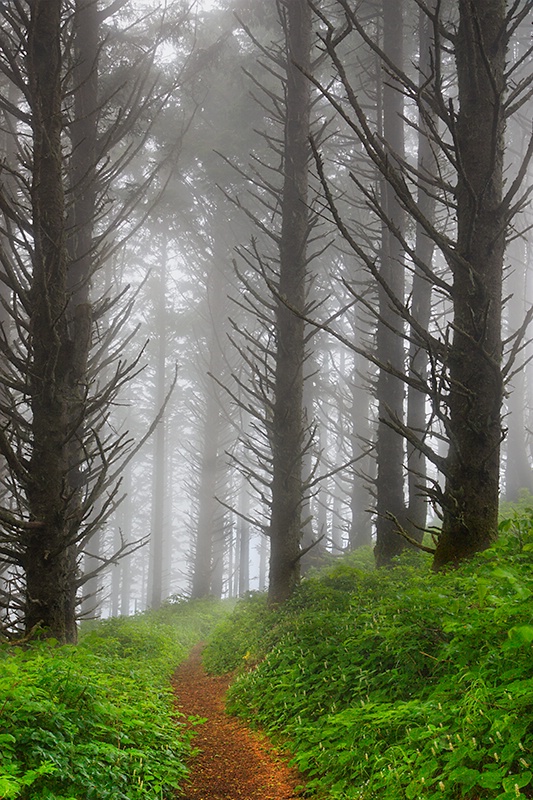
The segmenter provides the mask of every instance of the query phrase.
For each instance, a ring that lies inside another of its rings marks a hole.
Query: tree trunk
[[[17,148],[14,133],[16,129],[16,121],[8,111],[4,109],[2,116],[1,148],[3,161],[7,168],[3,173],[2,195],[9,197],[9,202],[13,203],[17,190],[16,183],[10,174],[15,168],[17,161]],[[11,290],[7,284],[0,280],[0,339],[9,344],[14,336],[14,326],[11,312],[7,310],[11,305]],[[8,609],[11,598],[11,581],[12,577],[10,562],[5,560],[5,556],[0,554],[0,608]],[[9,469],[4,455],[0,454],[0,502],[5,508],[10,506]],[[1,234],[0,244],[5,258],[11,261],[10,254],[9,239],[5,234]],[[8,89],[8,101],[16,107],[19,100],[19,95],[12,83]],[[9,400],[5,387],[0,384],[0,394],[2,402],[7,404]],[[7,417],[2,415],[1,423],[4,427],[8,422]],[[6,360],[2,355],[2,367]]]
[[[74,521],[70,513],[68,472],[69,468],[68,428],[73,400],[71,394],[72,344],[69,340],[65,310],[67,305],[67,256],[65,236],[65,209],[61,154],[62,118],[61,0],[35,0],[31,6],[27,58],[33,137],[33,171],[31,193],[34,241],[30,325],[32,364],[29,372],[32,416],[32,449],[28,481],[28,499],[31,519],[41,522],[41,528],[28,533],[23,560],[26,576],[25,624],[28,631],[39,625],[51,636],[62,642],[74,642],[76,638],[76,550],[72,537]]]
[[[265,535],[261,534],[259,548],[259,564],[258,587],[259,591],[264,591],[267,585],[267,565],[269,550],[269,538]]]
[[[193,598],[207,597],[210,593],[213,556],[213,528],[215,519],[216,507],[215,493],[216,489],[216,478],[218,447],[218,405],[213,386],[207,396],[203,437],[203,444],[201,456],[198,501],[199,505],[194,556],[191,594]]]
[[[94,271],[93,238],[96,209],[96,174],[97,154],[99,23],[97,5],[93,0],[76,0],[76,10],[74,18],[74,63],[72,72],[74,107],[74,116],[70,126],[71,150],[69,165],[69,205],[67,224],[69,263],[67,277],[69,295],[68,316],[69,336],[78,349],[78,371],[72,375],[77,385],[72,388],[79,393],[78,407],[72,409],[73,425],[82,415],[84,399],[81,387],[86,377],[86,367],[91,341],[91,328],[90,281]],[[85,574],[93,573],[103,564],[99,558],[101,545],[100,531],[96,531],[84,547],[86,551],[83,565]],[[73,436],[70,445],[70,481],[73,488],[80,487],[82,480],[80,468],[84,458],[79,436]],[[99,579],[96,574],[85,585],[82,612],[94,614],[98,606]]]
[[[208,376],[206,376],[204,417],[202,421],[202,447],[199,466],[198,497],[198,513],[192,581],[192,598],[207,597],[212,591],[213,572],[215,565],[215,534],[223,539],[224,535],[222,528],[217,529],[217,519],[222,517],[220,506],[216,499],[220,462],[220,455],[223,418],[217,384],[210,375],[218,379],[222,376],[223,355],[221,351],[222,333],[225,308],[225,288],[224,275],[219,262],[215,259],[208,282],[208,305],[211,325],[208,341]],[[218,558],[223,557],[223,543],[218,550]]]
[[[326,536],[327,532],[326,517],[327,501],[321,504],[321,499],[328,491],[323,479],[317,493],[312,492],[312,497],[302,483],[302,502],[300,510],[302,522],[300,544],[302,550],[307,551],[300,560],[301,575],[306,574],[312,566],[318,564],[323,557],[326,549]],[[313,419],[319,388],[315,380],[315,376],[318,372],[319,368],[315,354],[308,353],[303,373],[302,416],[302,442],[312,433],[309,429],[308,421]],[[315,461],[325,449],[321,440],[322,428],[317,432],[318,440],[315,447],[307,447],[303,456],[301,468],[302,476],[313,474]],[[327,357],[322,365],[322,380],[328,386],[328,362]]]
[[[370,487],[375,481],[375,463],[371,455],[362,456],[362,453],[370,447],[372,434],[370,416],[370,394],[369,389],[361,385],[362,377],[368,370],[368,362],[360,355],[356,353],[354,366],[351,376],[351,457],[359,459],[353,468],[352,485],[350,495],[350,507],[351,515],[349,533],[349,550],[372,545],[372,517],[370,511],[373,504]]]
[[[490,545],[497,536],[500,446],[502,437],[501,409],[503,394],[501,367],[502,346],[501,329],[502,284],[506,223],[506,212],[502,205],[504,135],[503,95],[504,91],[506,7],[504,0],[459,0],[460,21],[456,44],[459,104],[455,129],[458,169],[456,192],[458,229],[456,257],[450,262],[453,273],[453,336],[448,355],[449,380],[450,444],[446,461],[443,524],[434,559],[436,569],[459,561]]]
[[[110,602],[111,616],[116,618],[119,614],[120,600],[122,577],[122,563],[114,562],[111,568],[111,585]],[[118,515],[114,519],[113,534],[113,548],[116,553],[120,547],[123,534]]]
[[[273,462],[270,548],[269,603],[274,604],[283,603],[290,595],[300,580],[300,555],[302,488],[302,455],[304,432],[303,406],[304,322],[279,300],[276,312],[276,333],[275,397],[272,426],[272,448]],[[309,70],[311,38],[311,9],[306,0],[291,0],[281,6],[286,11],[287,61],[284,161],[280,255],[279,293],[296,309],[303,311],[306,291],[306,249],[308,234],[308,193],[310,90],[308,81],[300,69]]]
[[[528,388],[527,373],[524,365],[529,355],[528,348],[524,353],[519,355],[515,366],[516,372],[512,379],[507,402],[507,427],[505,473],[505,501],[516,502],[524,489],[533,495],[533,472],[528,453],[530,436],[526,416],[526,410],[528,406]],[[525,316],[528,296],[528,282],[524,274],[524,265],[528,265],[529,255],[529,244],[517,238],[510,247],[509,258],[511,269],[506,290],[510,295],[507,306],[508,334],[511,335]]]
[[[152,504],[150,550],[150,585],[148,602],[150,609],[158,609],[161,605],[163,598],[164,571],[170,568],[164,561],[166,531],[165,530],[166,484],[167,471],[166,458],[166,422],[164,414],[159,420],[156,428],[153,451],[152,484]],[[155,311],[157,330],[157,346],[155,370],[155,415],[159,414],[165,400],[166,390],[166,342],[167,334],[166,311],[166,299],[167,289],[166,282],[167,264],[166,243],[163,243],[161,256],[160,273],[158,277],[157,296],[155,300]]]
[[[241,516],[237,521],[238,529],[239,552],[238,555],[238,590],[239,596],[243,596],[249,591],[250,585],[250,526],[248,520],[250,509],[250,498],[248,492],[248,485],[246,481],[242,479],[239,492],[239,509]]]
[[[232,532],[227,530],[225,517],[221,512],[220,508],[217,503],[213,541],[213,549],[212,553],[213,559],[212,563],[210,587],[210,595],[219,599],[224,595],[224,582],[225,558],[227,551],[231,545],[230,538]],[[231,573],[228,568],[228,590],[231,583]]]
[[[427,517],[427,467],[425,454],[408,444],[408,496],[407,525],[410,536],[417,541],[422,541]],[[412,291],[412,315],[421,327],[428,331],[431,311],[432,284],[415,264]],[[407,426],[423,439],[427,426],[427,395],[410,385],[408,389]],[[432,26],[425,12],[420,9],[419,16],[419,86],[423,86],[431,72]],[[426,132],[424,119],[419,114],[418,149],[418,173],[424,176],[436,176],[437,170],[434,148]],[[416,335],[414,331],[409,354],[409,370],[415,380],[419,374],[425,377],[428,367],[428,351],[416,342]],[[425,232],[421,224],[416,224],[416,256],[420,263],[431,266],[434,252],[434,242]],[[426,187],[420,186],[418,193],[417,203],[425,218],[433,225],[435,218],[435,198],[428,192]],[[426,108],[425,115],[431,111]]]
[[[377,468],[376,487],[376,534],[375,557],[377,566],[385,566],[404,549],[405,541],[397,532],[398,524],[405,525],[404,474],[404,438],[388,424],[391,417],[403,419],[405,386],[399,378],[382,369],[378,377],[376,392],[378,403],[378,427],[376,443]],[[391,307],[391,300],[381,284],[378,289],[379,318],[376,339],[377,356],[382,363],[388,364],[402,372],[404,360],[403,340],[400,332],[404,323]],[[397,157],[402,157],[404,151],[403,114],[403,95],[385,74],[383,85],[383,134],[388,147]],[[380,274],[390,291],[402,302],[404,293],[404,258],[402,246],[388,226],[383,225]],[[383,47],[388,57],[401,69],[403,62],[403,5],[401,0],[393,3],[384,0],[383,7],[384,22]],[[384,180],[382,205],[393,225],[402,231],[405,225],[404,214],[398,202],[393,187]]]
[[[132,529],[133,517],[132,490],[132,470],[131,463],[126,466],[123,478],[123,488],[125,497],[118,510],[123,536],[129,538]],[[132,575],[133,563],[133,555],[130,554],[120,562],[121,573],[120,574],[120,616],[128,616],[130,613]]]

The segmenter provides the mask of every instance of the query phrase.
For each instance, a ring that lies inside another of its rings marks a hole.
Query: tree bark
[[[371,398],[369,388],[361,385],[362,377],[368,369],[368,363],[360,354],[355,354],[354,367],[350,376],[351,390],[351,457],[359,459],[353,468],[352,485],[350,495],[350,504],[351,516],[349,532],[349,550],[372,545],[372,516],[370,512],[373,502],[370,487],[375,481],[375,462],[370,454],[363,456],[364,451],[369,449],[371,443],[372,431],[370,402]]]
[[[457,212],[457,257],[450,262],[453,273],[453,336],[448,355],[449,382],[450,442],[445,471],[447,476],[444,496],[443,523],[434,559],[434,569],[458,562],[487,547],[497,537],[500,447],[502,436],[501,412],[503,393],[501,366],[502,347],[501,326],[503,263],[507,218],[502,202],[503,182],[504,127],[503,101],[506,46],[506,3],[502,0],[459,0],[460,20],[456,43],[459,106],[455,128],[456,151],[458,167],[456,192]]]
[[[74,642],[76,638],[76,549],[72,540],[68,498],[69,486],[67,478],[69,467],[68,429],[72,399],[71,392],[72,344],[69,340],[65,310],[67,305],[67,254],[65,236],[65,203],[63,186],[61,140],[63,123],[62,116],[61,0],[34,0],[31,6],[27,48],[27,60],[33,136],[33,169],[31,193],[34,245],[30,327],[32,364],[29,375],[31,399],[33,444],[28,481],[28,499],[31,519],[41,522],[41,527],[27,534],[23,559],[26,575],[25,624],[28,631],[39,625],[51,636],[62,642]]]
[[[505,472],[505,501],[514,502],[519,500],[521,492],[526,491],[533,495],[533,472],[529,456],[529,443],[530,439],[526,411],[529,405],[528,398],[528,377],[525,364],[530,353],[530,345],[518,358],[514,368],[516,372],[508,388],[509,396],[507,402],[507,426]],[[529,244],[517,238],[510,247],[507,258],[510,262],[510,274],[507,280],[506,291],[510,296],[507,305],[507,335],[511,335],[526,314],[529,294],[528,282],[524,274],[524,267],[529,261]]]
[[[73,391],[78,394],[78,403],[72,406],[72,423],[75,427],[79,419],[83,417],[84,393],[83,388],[92,336],[92,307],[90,301],[90,282],[94,269],[93,237],[97,195],[96,180],[97,154],[99,18],[96,0],[76,0],[74,19],[74,64],[72,69],[74,113],[69,130],[71,142],[67,225],[69,262],[67,275],[68,299],[68,321],[69,335],[76,349],[76,370],[72,373]],[[70,483],[74,490],[82,484],[80,466],[84,461],[80,435],[73,435],[70,445]],[[87,553],[84,557],[84,573],[93,573],[100,565],[100,532],[96,531],[87,544]],[[98,605],[99,580],[95,574],[84,588],[85,599],[82,605],[82,612],[95,613]]]
[[[212,386],[207,396],[200,468],[198,499],[199,508],[196,535],[192,581],[191,596],[197,598],[209,596],[211,588],[211,575],[213,563],[213,527],[215,523],[216,505],[215,499],[218,446],[219,409],[214,389]]]
[[[427,518],[427,465],[425,455],[414,447],[408,445],[408,506],[406,522],[409,534],[415,540],[422,541]],[[432,284],[415,264],[412,288],[412,315],[419,325],[428,331],[431,314]],[[418,172],[425,177],[437,176],[437,166],[434,149],[426,127],[425,117],[431,114],[430,108],[424,108],[424,114],[419,114],[418,149]],[[407,426],[421,437],[425,437],[427,426],[427,395],[410,385],[407,394]],[[432,27],[424,10],[419,11],[419,87],[423,86],[431,73]],[[409,349],[409,369],[412,377],[416,379],[418,375],[426,376],[429,360],[427,350],[418,344],[415,331]],[[416,257],[420,263],[431,266],[435,247],[434,243],[418,221],[416,228]],[[420,183],[417,201],[421,212],[432,226],[435,220],[435,198]]]
[[[133,554],[120,561],[120,616],[129,616],[131,609],[131,596],[133,564]],[[132,530],[133,526],[132,482],[132,468],[130,463],[125,467],[123,487],[125,497],[119,508],[119,517],[122,527],[123,534]]]
[[[250,499],[248,491],[248,485],[246,481],[241,479],[241,483],[239,489],[239,511],[241,515],[238,520],[238,540],[239,544],[238,561],[238,592],[239,596],[243,596],[249,591],[250,585],[250,526],[248,521],[250,509]]]
[[[270,547],[269,601],[272,605],[282,603],[290,596],[300,579],[301,510],[303,497],[302,474],[302,454],[304,434],[303,403],[304,321],[279,300],[276,311],[276,333],[275,396],[272,427],[272,447],[273,463]],[[301,70],[309,71],[311,39],[311,10],[306,0],[291,0],[282,5],[286,12],[287,61],[286,106],[280,259],[279,290],[281,297],[300,312],[304,309],[306,286],[306,249],[308,234],[308,192],[310,93],[309,83]]]
[[[385,370],[379,370],[376,391],[378,406],[378,426],[376,442],[377,471],[376,482],[376,534],[375,557],[377,566],[385,566],[404,549],[405,541],[397,532],[398,523],[404,526],[406,514],[404,495],[405,466],[403,437],[388,424],[391,418],[403,419],[405,386],[399,378]],[[402,372],[405,355],[401,332],[403,322],[391,305],[390,298],[381,284],[378,288],[379,317],[376,338],[377,357],[383,364],[389,364],[398,371]],[[401,159],[404,151],[403,112],[403,96],[399,88],[391,84],[391,80],[385,74],[383,84],[383,134],[389,150]],[[396,297],[403,301],[404,291],[404,259],[403,248],[391,229],[383,224],[380,273],[383,280]],[[399,0],[393,3],[383,0],[384,27],[383,36],[383,50],[401,70],[403,63],[403,3]],[[383,207],[392,225],[402,231],[405,226],[405,217],[393,188],[387,181],[383,181]]]
[[[166,532],[167,466],[166,441],[166,420],[163,414],[156,427],[153,449],[151,534],[150,543],[150,573],[148,607],[152,609],[159,609],[163,600],[164,572],[170,569],[170,565],[164,561]],[[155,300],[155,313],[157,328],[154,383],[155,381],[155,402],[154,415],[158,414],[164,403],[166,394],[167,329],[166,312],[167,280],[167,243],[163,241],[160,258],[160,271]]]
[[[223,540],[224,532],[218,521],[223,516],[216,498],[219,475],[223,418],[218,390],[218,384],[223,372],[223,355],[221,351],[221,343],[223,339],[223,324],[225,309],[225,284],[222,270],[223,256],[219,261],[215,256],[208,282],[208,303],[210,327],[208,339],[208,365],[205,388],[205,404],[202,421],[202,447],[199,466],[198,495],[198,511],[191,594],[193,598],[209,596],[214,588],[213,584],[215,563],[216,536]],[[218,549],[218,558],[223,557],[223,543]]]

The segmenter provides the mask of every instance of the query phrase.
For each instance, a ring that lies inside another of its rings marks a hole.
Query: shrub
[[[88,625],[78,646],[59,647],[52,642],[36,644],[25,650],[12,646],[0,647],[0,797],[4,800],[159,800],[172,797],[186,774],[185,762],[191,751],[190,735],[177,720],[169,680],[171,673],[193,644],[204,636],[226,610],[222,604],[206,601],[193,603],[176,603],[160,611]]]
[[[435,576],[422,556],[407,553],[393,569],[379,572],[360,568],[349,558],[304,581],[292,600],[277,614],[262,617],[254,629],[254,639],[267,643],[275,630],[269,651],[253,671],[241,673],[230,691],[229,707],[290,745],[296,765],[309,775],[309,788],[329,798],[395,800],[399,798],[456,800],[460,798],[505,800],[533,797],[533,681],[531,651],[533,639],[533,527],[529,511],[501,524],[502,537],[496,545],[457,570]],[[240,634],[245,638],[248,615],[243,607],[230,624],[246,623]]]
[[[226,617],[214,630],[211,634],[203,654],[203,661],[207,670],[217,674],[230,672],[240,667],[250,666],[256,663],[268,648],[267,644],[263,641],[263,637],[271,632],[276,615],[268,609],[265,594],[257,592],[251,592],[238,602],[231,616]]]

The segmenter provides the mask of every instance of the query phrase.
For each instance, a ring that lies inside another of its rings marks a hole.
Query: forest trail
[[[274,749],[263,736],[250,730],[244,723],[226,714],[224,707],[224,698],[231,679],[227,676],[214,676],[206,674],[201,661],[202,645],[193,648],[189,657],[176,671],[173,681],[179,711],[187,717],[203,717],[207,721],[197,727],[193,744],[201,750],[190,765],[190,780],[176,796],[180,800],[295,800],[301,796],[297,787],[302,785],[302,780],[296,771],[288,766],[287,760]]]

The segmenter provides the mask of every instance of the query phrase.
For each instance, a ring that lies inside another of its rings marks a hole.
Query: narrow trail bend
[[[190,765],[191,772],[190,780],[177,795],[178,800],[295,800],[301,796],[297,787],[302,785],[302,781],[296,772],[288,766],[286,759],[274,750],[265,738],[253,732],[242,722],[226,714],[224,707],[224,697],[230,682],[229,677],[210,676],[204,671],[201,660],[202,645],[193,649],[188,659],[176,671],[173,680],[178,710],[186,716],[200,717],[208,720],[197,727],[193,744],[201,750]]]

